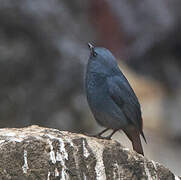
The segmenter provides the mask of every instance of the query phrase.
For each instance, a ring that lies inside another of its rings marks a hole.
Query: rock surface
[[[89,137],[84,135],[71,133],[69,132],[35,126],[29,126],[31,127],[12,129],[0,129],[0,179],[7,179],[20,180],[31,179],[36,180],[45,179],[49,180],[56,179],[95,179],[99,180],[108,179],[121,179],[125,180],[150,179],[161,179],[173,180],[171,179],[179,180],[180,178],[176,176],[169,170],[163,166],[140,155],[120,145],[118,142],[114,141],[105,140]]]

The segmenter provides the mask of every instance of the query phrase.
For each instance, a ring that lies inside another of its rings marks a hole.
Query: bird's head
[[[90,70],[99,73],[110,73],[115,71],[119,69],[117,63],[117,62],[115,58],[111,52],[107,49],[102,47],[95,47],[90,43],[88,43],[88,46],[90,50],[89,65]]]

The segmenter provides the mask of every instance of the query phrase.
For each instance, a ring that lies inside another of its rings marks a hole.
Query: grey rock
[[[120,145],[118,142],[114,141],[102,140],[85,136],[80,134],[76,134],[65,131],[59,131],[55,129],[44,128],[35,126],[24,128],[10,129],[0,129],[0,153],[1,157],[0,162],[0,178],[6,180],[10,179],[19,180],[42,180],[46,179],[50,180],[57,179],[68,179],[72,180],[74,179],[78,180],[87,179],[100,179],[115,180],[119,179],[124,180],[130,180],[151,179],[155,180],[159,179],[162,180],[166,179],[171,180],[179,180],[180,178],[172,173],[171,171],[158,163],[148,159]]]

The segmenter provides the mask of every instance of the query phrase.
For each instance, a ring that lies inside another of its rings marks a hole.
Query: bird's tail
[[[132,143],[133,147],[134,150],[138,153],[143,155],[144,157],[144,154],[141,142],[140,135],[139,131],[138,130],[134,128],[135,129],[124,130],[124,132],[128,137]]]

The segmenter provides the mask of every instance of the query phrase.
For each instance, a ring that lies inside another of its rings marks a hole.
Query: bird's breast
[[[127,122],[120,108],[116,105],[112,99],[109,94],[108,87],[107,83],[105,78],[101,76],[97,76],[97,74],[89,74],[86,78],[86,90],[88,103],[92,112],[93,113],[95,118],[98,122],[100,124],[106,127],[108,127],[114,129],[123,127],[127,126]]]
[[[91,106],[91,104],[95,104],[95,103],[99,104],[106,95],[107,91],[106,82],[106,77],[100,74],[94,73],[88,73],[86,77],[86,91],[88,102]]]
[[[97,73],[93,73],[93,72],[91,73],[87,73],[86,80],[86,91],[96,93],[96,92],[101,90],[101,91],[105,88],[106,78],[105,76]]]

